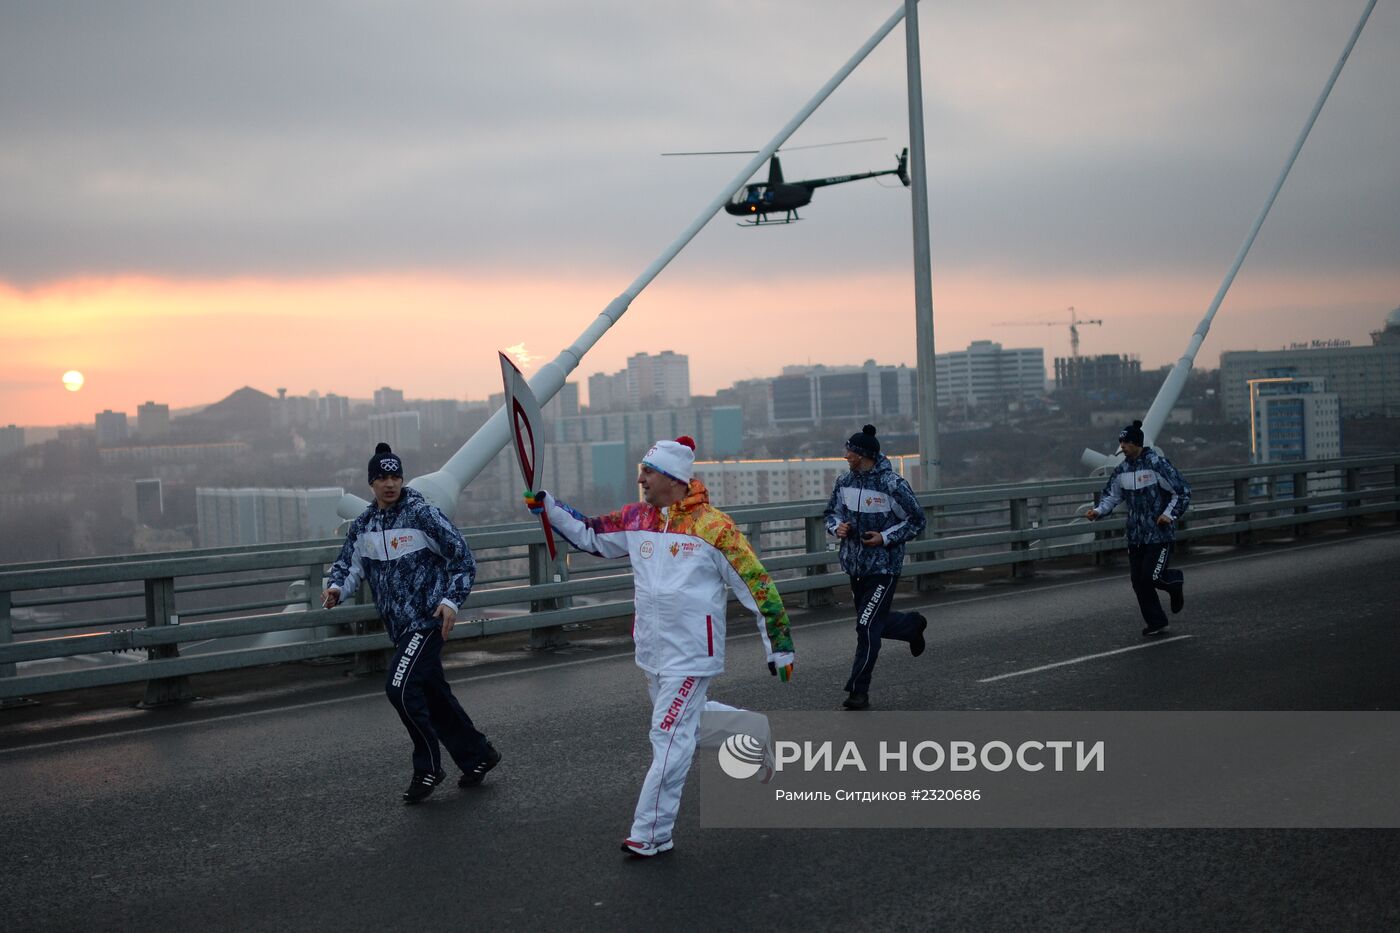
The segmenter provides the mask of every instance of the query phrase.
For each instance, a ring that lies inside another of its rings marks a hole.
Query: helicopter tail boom
[[[806,180],[791,183],[811,189],[871,178],[890,175],[896,175],[907,188],[910,182],[907,170],[907,148],[899,156],[896,168],[817,179]]]

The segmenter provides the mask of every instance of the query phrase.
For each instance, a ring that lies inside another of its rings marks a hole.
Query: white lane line
[[[1163,644],[1195,637],[1187,634],[1163,637],[1162,638],[1141,644],[1043,665],[1018,671],[1006,673],[978,680],[977,683],[988,683],[1069,665],[1077,664],[1082,662],[1157,646]]]

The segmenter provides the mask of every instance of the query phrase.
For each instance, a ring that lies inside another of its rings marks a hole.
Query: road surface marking
[[[1159,638],[1153,641],[1127,647],[1056,662],[1013,672],[1006,673],[978,680],[977,683],[988,683],[1069,665],[1077,664],[1082,662],[1152,647],[1194,637],[1188,634]]]

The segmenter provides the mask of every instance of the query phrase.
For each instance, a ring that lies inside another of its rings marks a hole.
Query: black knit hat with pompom
[[[873,459],[880,453],[880,444],[876,437],[876,427],[867,423],[859,433],[853,434],[846,443],[847,449],[862,456]]]
[[[1144,433],[1142,429],[1142,422],[1139,420],[1134,420],[1131,424],[1123,428],[1118,435],[1120,442],[1125,441],[1140,447],[1144,446]]]
[[[368,462],[368,480],[371,484],[377,479],[387,476],[403,477],[403,468],[401,458],[391,450],[390,445],[384,442],[379,442],[376,447],[375,454]]]

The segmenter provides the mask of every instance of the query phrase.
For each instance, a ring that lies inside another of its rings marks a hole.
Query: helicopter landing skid
[[[750,220],[737,222],[736,225],[742,227],[751,227],[775,225],[786,225],[801,219],[795,211],[790,211],[784,218],[778,219],[777,218],[767,219],[762,215]]]

